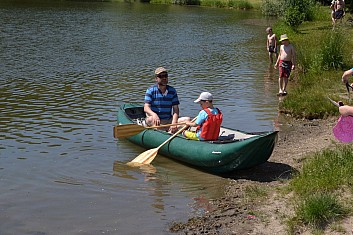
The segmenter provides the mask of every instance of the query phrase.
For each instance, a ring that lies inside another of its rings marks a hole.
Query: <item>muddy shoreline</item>
[[[338,143],[332,134],[332,129],[338,119],[335,117],[324,120],[299,120],[291,119],[286,121],[279,129],[278,139],[273,153],[268,162],[251,169],[239,171],[226,176],[229,180],[229,185],[225,188],[224,197],[210,201],[210,211],[206,212],[202,217],[195,217],[191,218],[185,223],[175,222],[170,226],[170,231],[179,234],[269,234],[288,234],[284,220],[292,211],[286,202],[289,196],[278,195],[276,188],[286,185],[287,181],[291,177],[292,173],[300,169],[303,161],[308,154],[316,152],[328,147],[331,147]],[[248,187],[260,188],[264,188],[266,192],[266,198],[262,198],[254,201],[246,196],[245,191]]]

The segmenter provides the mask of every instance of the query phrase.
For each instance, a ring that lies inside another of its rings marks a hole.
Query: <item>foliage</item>
[[[306,225],[311,225],[313,228],[324,229],[330,222],[338,220],[348,214],[349,210],[344,207],[338,200],[337,197],[331,194],[321,193],[316,193],[309,196],[302,201],[297,208],[296,212],[297,220]]]
[[[318,118],[324,118],[328,116],[334,116],[338,115],[337,109],[327,100],[326,95],[335,100],[341,100],[346,104],[352,104],[348,96],[338,96],[338,94],[347,94],[345,88],[341,83],[342,70],[351,68],[352,59],[352,52],[353,40],[351,39],[353,32],[347,31],[345,27],[337,27],[333,31],[329,17],[326,22],[306,22],[300,26],[300,32],[296,33],[292,32],[288,34],[296,50],[297,58],[297,68],[292,73],[292,79],[295,74],[295,82],[289,82],[290,95],[280,103],[280,112],[286,113],[298,118],[305,118],[309,119]],[[279,23],[274,25],[273,30],[277,33],[287,29],[282,25],[285,23]]]
[[[306,16],[304,12],[302,12],[298,6],[289,6],[285,12],[284,11],[283,19],[285,23],[295,29],[301,24],[304,22]]]
[[[286,5],[285,1],[277,0],[263,0],[262,7],[261,6],[262,13],[263,15],[268,16],[275,16],[279,17],[283,15],[284,15],[284,11],[286,7]]]
[[[200,5],[205,6],[211,7],[226,8],[247,9],[252,9],[253,7],[251,3],[249,1],[245,0],[200,0]]]
[[[324,71],[334,70],[338,69],[342,69],[344,65],[343,59],[345,41],[343,33],[340,31],[325,30],[325,31],[318,32],[314,35],[309,35],[304,38],[298,39],[304,43],[298,43],[297,50],[298,51],[297,56],[305,70],[304,72],[310,72],[316,74],[320,74]],[[324,42],[319,44],[318,45],[317,41]]]
[[[200,5],[200,0],[171,0],[172,2],[172,4],[183,5]]]
[[[285,23],[294,29],[296,29],[299,25],[305,21],[309,21],[313,20],[314,16],[315,9],[316,3],[312,0],[289,0],[285,1],[281,0],[264,0],[262,7],[262,14],[269,16],[277,16],[282,19]]]
[[[291,233],[295,233],[296,227],[303,225],[309,225],[316,229],[324,229],[330,223],[338,220],[349,214],[352,209],[343,205],[339,200],[340,195],[345,189],[349,189],[348,197],[353,192],[353,188],[351,183],[351,179],[353,175],[353,147],[348,145],[342,145],[332,149],[327,149],[321,152],[308,156],[301,170],[290,182],[289,186],[295,193],[297,200],[295,213],[294,217],[287,222]],[[342,196],[347,196],[343,194]]]
[[[338,146],[334,149],[327,149],[321,152],[313,154],[312,156],[308,156],[308,160],[304,162],[302,169],[298,175],[296,175],[290,183],[290,188],[299,195],[304,198],[317,192],[332,192],[339,189],[344,186],[352,187],[351,183],[351,179],[353,176],[353,147],[348,145],[343,146]],[[351,192],[353,192],[353,188],[351,188]]]
[[[325,39],[321,49],[322,57],[322,68],[325,70],[342,68],[343,64],[343,52],[344,38],[342,34],[338,31],[334,31],[329,34],[328,34],[326,39]]]

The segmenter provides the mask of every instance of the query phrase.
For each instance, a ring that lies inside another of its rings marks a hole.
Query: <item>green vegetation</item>
[[[220,0],[201,0],[200,3],[201,6],[213,7],[226,8],[246,9],[252,9],[253,7],[253,5],[248,2],[250,1],[242,0],[226,0],[228,1]]]
[[[150,3],[155,4],[169,4],[190,5],[197,5],[209,7],[225,8],[246,9],[260,8],[261,2],[261,0],[210,0],[151,0]]]
[[[296,10],[301,11],[300,7],[294,11],[300,19],[288,20],[293,18],[284,9],[278,13],[279,21],[272,27],[276,35],[287,34],[296,49],[297,55],[297,68],[292,72],[289,84],[289,95],[280,104],[280,111],[298,118],[312,119],[338,115],[337,108],[328,101],[327,96],[335,100],[341,100],[346,104],[351,104],[346,89],[341,82],[343,71],[352,67],[353,27],[347,20],[351,16],[347,13],[344,20],[340,22],[333,28],[330,16],[330,9],[316,4],[309,4],[307,9],[299,14]],[[288,190],[294,193],[292,205],[295,209],[292,217],[287,220],[288,229],[290,234],[294,234],[306,226],[312,229],[313,234],[322,234],[327,227],[338,230],[332,226],[353,211],[351,198],[353,191],[351,180],[353,175],[353,146],[343,145],[332,149],[328,149],[307,157],[301,170],[289,183]],[[273,1],[265,1],[268,5],[262,9],[269,9],[275,5]]]
[[[332,28],[329,9],[321,7],[321,11],[326,12],[326,19],[320,14],[312,18],[319,19],[309,22],[305,22],[295,29],[288,25],[282,21],[278,21],[273,27],[274,32],[278,35],[286,33],[295,47],[297,54],[297,68],[292,73],[289,85],[290,95],[280,103],[280,111],[291,115],[298,118],[314,119],[315,118],[324,118],[330,115],[337,115],[337,109],[328,102],[326,95],[336,100],[341,99],[344,103],[349,104],[348,96],[342,94],[348,94],[341,82],[341,78],[343,71],[350,68],[353,63],[352,59],[353,37],[353,29],[351,24],[344,21],[338,24],[334,30]],[[349,14],[345,15],[348,19]]]
[[[299,173],[289,182],[289,187],[295,194],[296,199],[295,206],[295,216],[289,219],[288,224],[290,233],[294,233],[301,225],[305,225],[309,226],[315,230],[323,230],[333,222],[338,221],[351,213],[352,209],[352,205],[351,198],[353,191],[351,180],[353,175],[353,147],[347,145],[343,146],[337,146],[336,149],[330,150],[328,149],[308,157]]]
[[[314,13],[317,5],[316,5],[314,0],[290,0],[286,1],[276,0],[264,0],[262,7],[262,11],[264,15],[269,15],[276,16],[282,20],[285,23],[292,28],[296,30],[299,25],[306,21],[311,21],[314,17]]]

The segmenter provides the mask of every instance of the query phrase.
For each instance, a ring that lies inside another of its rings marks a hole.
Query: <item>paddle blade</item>
[[[137,134],[141,132],[145,129],[145,127],[140,125],[134,124],[125,124],[123,125],[118,125],[114,126],[113,130],[113,134],[114,138],[126,138]]]
[[[159,148],[160,147],[152,149],[151,149],[144,152],[139,155],[134,159],[129,163],[149,164],[150,164],[157,155]]]

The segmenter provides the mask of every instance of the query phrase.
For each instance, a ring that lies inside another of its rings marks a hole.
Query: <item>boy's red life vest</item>
[[[201,130],[200,137],[201,137],[205,140],[217,140],[220,132],[220,129],[223,118],[223,114],[221,112],[217,107],[216,109],[218,110],[218,114],[215,114],[211,113],[209,109],[207,108],[203,110],[208,113],[208,118],[202,124],[197,127],[197,132],[202,126],[202,132]]]

